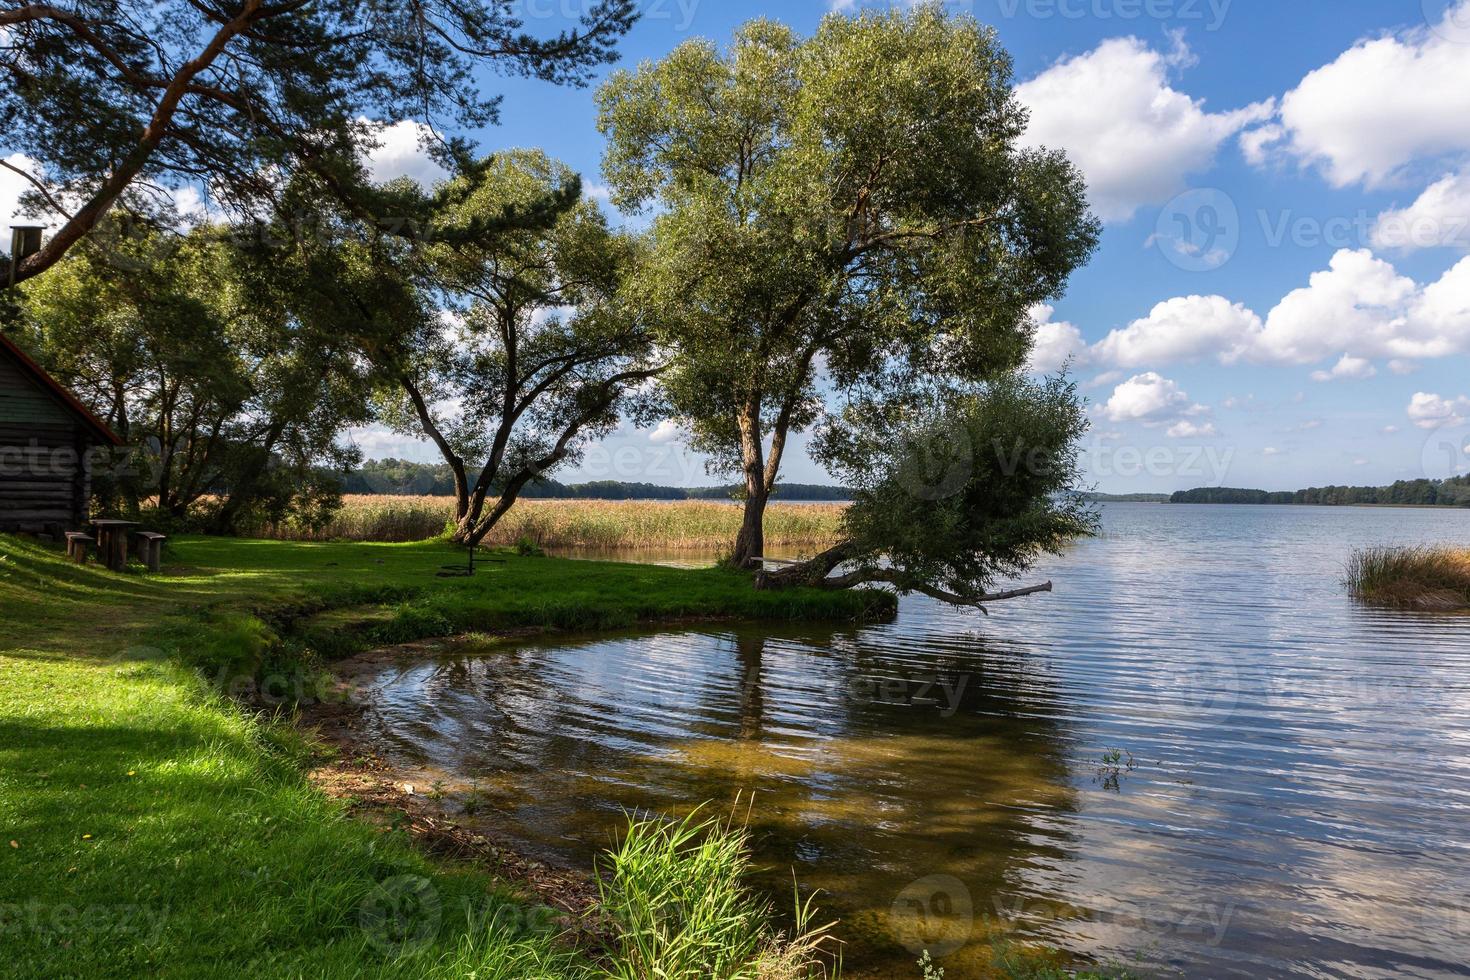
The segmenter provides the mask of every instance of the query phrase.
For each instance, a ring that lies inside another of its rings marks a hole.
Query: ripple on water
[[[370,725],[396,755],[470,780],[507,830],[527,844],[584,863],[617,832],[624,810],[674,810],[755,793],[752,825],[774,885],[797,874],[842,921],[857,974],[913,976],[911,944],[944,945],[951,976],[965,976],[988,958],[984,940],[997,932],[1102,958],[1142,956],[1147,964],[1207,976],[1470,976],[1470,834],[1470,618],[1366,610],[1345,600],[1339,578],[1352,546],[1470,536],[1470,512],[1108,505],[1103,538],[1082,543],[1037,571],[1058,583],[1055,595],[1007,605],[989,619],[906,598],[896,623],[865,629],[689,630],[504,647],[384,671]]]

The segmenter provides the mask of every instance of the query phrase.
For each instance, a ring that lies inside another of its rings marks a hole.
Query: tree
[[[340,468],[355,458],[336,444],[341,426],[366,420],[370,381],[355,361],[355,350],[337,331],[316,331],[289,316],[280,306],[259,303],[244,278],[246,267],[221,229],[205,227],[180,239],[165,229],[127,239],[125,256],[87,239],[47,275],[21,289],[29,337],[42,361],[102,416],[131,449],[129,464],[110,485],[125,510],[155,505],[167,518],[202,523],[219,534],[238,531],[245,519],[271,520],[330,504],[335,491],[314,477],[319,466]]]
[[[542,39],[525,33],[513,0],[165,0],[71,0],[63,3],[24,2],[0,11],[0,109],[7,147],[36,159],[45,172],[38,178],[1,161],[34,184],[33,208],[59,216],[60,228],[38,253],[21,262],[17,280],[29,279],[55,264],[126,194],[142,212],[148,193],[202,184],[219,204],[250,214],[272,198],[284,175],[305,169],[364,217],[372,209],[362,181],[361,158],[385,120],[415,119],[435,134],[428,147],[446,164],[469,157],[463,142],[437,137],[440,122],[480,127],[496,120],[500,99],[480,94],[473,73],[481,66],[558,83],[584,84],[592,68],[615,59],[614,45],[636,18],[633,0],[601,0],[589,6],[579,29]]]
[[[715,469],[743,477],[746,514],[731,560],[748,568],[763,551],[762,517],[791,436],[823,418],[825,397],[918,403],[937,380],[984,380],[1020,365],[1030,347],[1030,307],[1056,295],[1096,245],[1098,223],[1088,214],[1082,178],[1061,153],[1018,148],[1027,115],[1012,93],[1012,64],[991,30],[930,3],[909,11],[827,17],[809,41],[766,19],[746,24],[725,54],[708,41],[689,41],[660,62],[616,74],[599,93],[599,125],[610,141],[603,167],[617,204],[634,211],[658,202],[651,254],[638,283],[640,308],[655,312],[672,367],[662,380],[671,414],[693,434],[692,446],[713,456]]]
[[[382,417],[403,434],[429,437],[454,475],[456,541],[477,544],[499,522],[526,486],[577,458],[586,441],[615,427],[624,408],[638,402],[638,387],[660,373],[642,320],[621,301],[621,286],[636,258],[637,241],[612,232],[595,202],[575,199],[548,223],[507,228],[502,220],[579,185],[575,173],[537,151],[517,151],[497,156],[473,175],[441,189],[431,242],[401,247],[393,266],[423,301],[375,359],[392,384],[382,400]]]
[[[1022,574],[1045,552],[1058,553],[1071,539],[1095,533],[1098,519],[1077,487],[1080,478],[1077,444],[1089,424],[1071,383],[1060,377],[1037,383],[1011,374],[974,389],[937,398],[921,413],[894,420],[877,405],[849,408],[844,420],[830,422],[823,436],[831,464],[857,487],[856,500],[843,515],[841,543],[808,561],[757,577],[758,587],[772,590],[801,584],[836,589],[882,582],[953,604],[978,607],[1051,589],[1051,584],[996,593],[990,591],[997,579]]]

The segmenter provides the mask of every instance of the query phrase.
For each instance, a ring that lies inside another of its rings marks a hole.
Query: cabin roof
[[[53,378],[7,337],[0,332],[0,355],[6,355],[55,398],[103,443],[119,446],[123,444],[121,439],[102,421],[84,406],[72,393]]]

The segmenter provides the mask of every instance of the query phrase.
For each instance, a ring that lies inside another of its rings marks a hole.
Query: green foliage
[[[856,565],[849,581],[886,580],[905,588],[973,599],[986,593],[998,578],[1015,576],[1029,569],[1040,553],[1060,551],[1073,538],[1095,533],[1098,518],[1076,487],[1080,479],[1077,444],[1089,424],[1072,384],[1062,377],[1039,383],[1014,375],[994,381],[970,395],[935,403],[918,417],[855,409],[825,433],[827,452],[859,490],[845,517],[845,558]]]
[[[1439,480],[1420,479],[1395,481],[1391,486],[1377,487],[1332,486],[1284,492],[1228,488],[1198,488],[1173,494],[1169,502],[1177,504],[1220,504],[1350,506],[1378,505],[1399,506],[1437,506],[1470,507],[1470,475]]]
[[[433,129],[425,147],[450,168],[469,160],[466,143],[437,136],[458,126],[474,129],[496,121],[501,99],[480,92],[477,76],[486,70],[582,85],[597,66],[616,60],[614,45],[636,19],[634,0],[607,0],[587,5],[579,29],[540,39],[526,31],[512,4],[496,0],[425,0],[411,5],[343,0],[272,4],[80,0],[61,7],[30,3],[0,12],[6,43],[0,51],[0,118],[6,119],[6,146],[40,161],[47,184],[86,205],[74,209],[42,253],[24,264],[23,276],[35,275],[58,259],[118,199],[140,214],[173,210],[159,189],[204,184],[213,204],[244,215],[268,212],[283,180],[309,172],[327,193],[359,213],[391,214],[368,186],[361,161],[390,121],[413,119]],[[39,193],[31,199],[37,210],[58,209]]]
[[[609,139],[604,171],[618,205],[636,210],[657,202],[651,252],[635,285],[641,309],[658,318],[662,341],[675,355],[663,382],[670,409],[723,471],[743,473],[757,536],[758,516],[778,473],[787,435],[820,419],[824,386],[842,396],[912,401],[937,382],[983,379],[1020,365],[1030,345],[1030,306],[1056,294],[1095,246],[1099,224],[1088,214],[1082,177],[1060,153],[1019,148],[1026,117],[1012,90],[1012,64],[993,32],[965,16],[947,16],[937,2],[912,9],[827,17],[809,40],[767,19],[746,24],[725,52],[705,40],[686,42],[662,61],[615,74],[599,93],[599,126]]]
[[[751,869],[749,833],[731,824],[701,818],[697,812],[680,821],[630,819],[628,832],[620,846],[609,854],[599,881],[602,907],[615,923],[617,944],[608,976],[624,980],[658,977],[673,980],[796,980],[829,975],[822,955],[828,943],[828,927],[811,928],[812,905],[797,901],[795,936],[790,938],[775,933],[770,904],[756,896],[744,882]]]
[[[48,273],[21,288],[29,339],[37,358],[106,420],[129,447],[127,457],[97,468],[96,488],[105,506],[134,512],[151,505],[166,525],[232,531],[246,519],[320,521],[339,503],[339,486],[326,473],[355,461],[356,454],[337,445],[341,427],[366,420],[368,390],[336,331],[312,330],[317,323],[295,319],[249,284],[250,269],[221,231],[206,226],[182,236],[156,228],[126,241],[124,250],[89,240]]]

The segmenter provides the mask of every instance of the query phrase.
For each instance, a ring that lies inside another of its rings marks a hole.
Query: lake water
[[[1026,581],[1056,580],[1055,594],[996,606],[990,618],[911,597],[893,623],[868,628],[747,630],[720,627],[519,644],[384,671],[369,726],[401,763],[438,772],[455,789],[475,788],[496,825],[529,847],[585,867],[635,809],[681,811],[700,801],[755,797],[749,819],[774,892],[789,898],[792,873],[841,924],[849,976],[917,977],[916,952],[928,947],[952,980],[984,974],[996,936],[1107,961],[1140,961],[1146,973],[1218,977],[1470,977],[1470,617],[1370,610],[1351,603],[1340,584],[1345,559],[1355,545],[1470,541],[1470,511],[1105,505],[1102,537],[1079,544]]]

